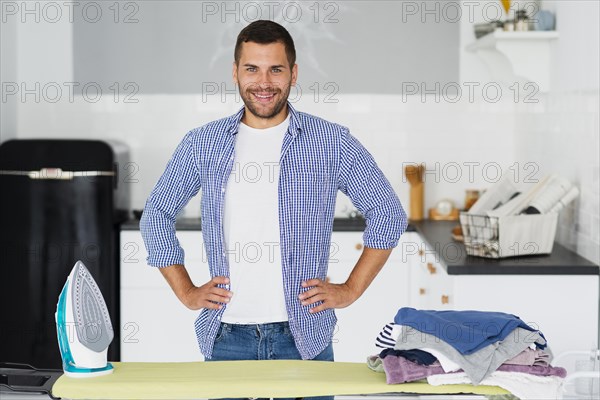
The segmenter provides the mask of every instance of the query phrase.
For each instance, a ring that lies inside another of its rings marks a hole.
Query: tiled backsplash
[[[325,102],[324,96],[316,99],[308,92],[294,105],[298,109],[347,126],[371,152],[408,210],[409,186],[402,173],[404,163],[425,162],[427,166],[425,197],[426,208],[432,207],[439,199],[449,198],[462,208],[466,189],[482,189],[490,186],[499,177],[498,172],[517,174],[521,178],[533,172],[537,178],[550,173],[560,173],[577,184],[581,191],[581,196],[562,213],[558,233],[558,240],[596,262],[600,262],[599,186],[598,65],[598,3],[586,1],[542,1],[543,6],[556,13],[559,36],[553,54],[553,75],[551,93],[537,95],[538,103],[515,102],[509,90],[496,102],[483,99],[481,85],[493,81],[476,55],[466,52],[465,47],[474,40],[471,23],[479,21],[461,20],[460,59],[461,82],[479,82],[474,99],[468,99],[466,84],[460,84],[464,94],[460,100],[440,93],[425,96],[379,95],[335,95],[332,102]],[[77,95],[72,101],[65,95],[60,102],[34,101],[30,95],[25,102],[3,104],[2,138],[88,138],[120,140],[130,146],[133,165],[122,172],[129,173],[132,196],[132,208],[141,208],[174,149],[187,131],[215,119],[232,114],[241,106],[240,102],[222,100],[220,95],[167,95],[133,96],[137,103],[124,103],[123,89],[117,102],[108,94],[95,104]],[[3,69],[3,80],[31,84],[31,82],[69,82],[73,80],[72,49],[73,33],[68,24],[33,24],[18,28],[4,23],[2,32]],[[340,194],[335,214],[342,216],[352,207],[347,198]],[[195,198],[185,209],[186,216],[199,216],[199,198]],[[53,44],[53,57],[46,56],[40,37]],[[403,79],[392,74],[380,79]],[[492,3],[497,5],[497,1],[485,0],[481,5]]]
[[[408,184],[402,174],[404,163],[425,162],[427,166],[426,181],[426,208],[443,198],[449,198],[462,208],[465,189],[487,187],[496,174],[497,164],[504,170],[512,164],[514,157],[513,131],[514,127],[513,103],[508,101],[491,104],[477,104],[466,101],[455,103],[441,101],[437,103],[433,97],[408,97],[384,95],[338,95],[336,103],[315,102],[313,98],[303,99],[295,104],[296,109],[317,115],[348,127],[373,155],[408,209]],[[186,132],[209,121],[232,114],[242,105],[234,100],[226,103],[219,98],[203,100],[200,96],[154,96],[138,96],[139,103],[130,104],[115,103],[110,99],[91,104],[78,97],[71,103],[29,103],[19,108],[19,138],[50,137],[70,138],[81,137],[124,141],[131,148],[132,160],[136,165],[131,191],[134,208],[142,208],[146,198],[175,148]],[[187,216],[199,215],[198,199],[194,199],[185,210]],[[342,216],[344,208],[351,205],[344,195],[339,196],[337,214]]]
[[[596,263],[600,262],[600,222],[599,218],[600,202],[599,198],[600,166],[600,132],[598,111],[600,107],[598,90],[556,93],[540,96],[538,104],[522,105],[518,107],[516,134],[519,143],[516,156],[516,160],[535,162],[542,173],[557,173],[571,180],[580,190],[579,198],[561,212],[557,232],[557,240],[563,244]]]
[[[463,206],[465,189],[485,189],[496,181],[499,173],[519,173],[520,178],[532,172],[537,177],[554,172],[562,174],[576,183],[582,191],[580,199],[563,212],[558,233],[559,240],[592,260],[598,261],[598,113],[598,92],[568,96],[543,96],[538,104],[515,103],[510,95],[494,104],[480,98],[470,101],[466,98],[454,103],[430,96],[353,95],[337,96],[337,103],[316,102],[313,98],[301,100],[293,105],[298,109],[347,126],[371,152],[397,192],[407,211],[409,186],[402,173],[404,163],[424,162],[427,166],[425,204],[427,209],[443,198],[452,199],[459,208]],[[218,95],[214,99],[188,95],[174,96],[138,96],[138,104],[115,103],[110,99],[93,104],[76,97],[73,102],[54,103],[29,103],[19,108],[19,138],[50,137],[70,138],[81,137],[124,141],[131,148],[131,158],[135,165],[131,178],[132,208],[143,208],[145,200],[173,151],[185,133],[193,128],[235,112],[242,105],[233,99],[225,103]],[[340,193],[336,210],[337,216],[342,216],[353,207],[348,199]],[[199,195],[183,210],[186,216],[199,216]],[[535,170],[528,163],[535,163]]]

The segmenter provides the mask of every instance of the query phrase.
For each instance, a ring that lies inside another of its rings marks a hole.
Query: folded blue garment
[[[406,307],[400,309],[394,319],[395,324],[405,325],[417,330],[437,337],[451,345],[459,352],[464,355],[471,354],[491,344],[505,339],[512,331],[518,327],[534,332],[538,332],[541,337],[545,339],[542,333],[526,324],[517,316],[500,312],[492,312],[468,310],[463,311],[449,310],[445,311],[427,310],[417,310],[413,308]],[[535,343],[538,348],[544,349],[548,344]]]

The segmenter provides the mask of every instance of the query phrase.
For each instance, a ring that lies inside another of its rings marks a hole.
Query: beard
[[[263,119],[271,119],[280,113],[286,105],[291,88],[291,79],[287,86],[282,89],[278,87],[274,87],[262,89],[257,85],[250,85],[246,88],[239,90],[242,100],[247,108],[255,117]],[[254,93],[266,93],[274,95],[271,101],[264,103],[262,103],[256,99]]]

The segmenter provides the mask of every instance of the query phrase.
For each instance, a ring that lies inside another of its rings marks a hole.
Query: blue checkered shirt
[[[311,314],[308,306],[302,306],[297,296],[308,288],[301,288],[301,281],[316,278],[325,279],[327,274],[332,229],[337,191],[341,190],[364,216],[367,224],[363,235],[364,247],[387,249],[395,247],[407,224],[406,215],[396,194],[371,155],[345,127],[296,110],[288,103],[290,123],[282,145],[278,190],[280,245],[286,305],[290,327],[297,347],[303,359],[312,359],[328,346],[331,341],[337,320],[333,308]],[[149,255],[147,261],[150,266],[161,267],[184,263],[184,252],[176,238],[175,223],[177,215],[193,196],[201,189],[201,212],[202,232],[211,276],[229,276],[229,267],[225,249],[222,224],[225,189],[234,161],[235,136],[244,111],[242,107],[235,115],[214,121],[188,132],[180,143],[147,201],[140,224],[141,232]],[[224,309],[217,310],[203,309],[194,324],[200,349],[207,359],[211,357],[213,345]]]

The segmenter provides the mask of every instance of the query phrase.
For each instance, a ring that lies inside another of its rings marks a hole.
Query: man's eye
[[[281,69],[277,68],[273,68],[272,71],[277,73],[281,72]]]
[[[254,72],[256,69],[253,67],[248,67],[246,70],[250,72]]]

